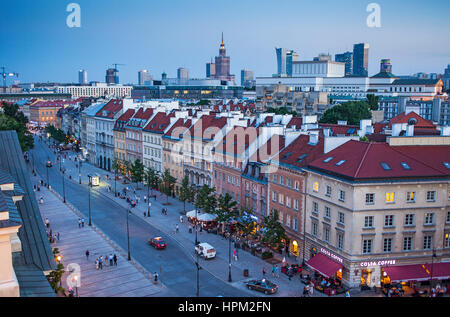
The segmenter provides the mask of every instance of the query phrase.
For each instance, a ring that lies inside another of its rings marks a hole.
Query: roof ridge
[[[359,173],[360,170],[362,166],[362,164],[365,159],[370,148],[372,144],[373,143],[368,143],[368,145],[363,156],[357,169],[354,175],[355,179]]]

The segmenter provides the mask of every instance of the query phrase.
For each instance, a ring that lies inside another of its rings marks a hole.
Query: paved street
[[[136,266],[126,260],[126,253],[110,242],[93,227],[86,225],[79,229],[78,222],[79,216],[54,194],[44,187],[35,195],[43,198],[43,204],[39,204],[43,221],[48,218],[50,222],[50,228],[54,234],[59,233],[61,239],[52,244],[52,247],[58,249],[63,258],[62,262],[66,271],[62,278],[62,286],[68,291],[67,278],[72,274],[67,266],[74,263],[80,266],[81,286],[77,289],[79,297],[130,296],[134,297],[155,296],[167,296],[167,289],[160,284],[154,285],[150,276],[139,270]],[[115,253],[118,259],[117,266],[105,266],[100,270],[95,267],[95,258],[108,256]],[[85,250],[89,250],[89,259],[85,255]]]

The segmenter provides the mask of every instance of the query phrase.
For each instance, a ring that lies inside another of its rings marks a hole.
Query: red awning
[[[342,264],[339,263],[332,260],[326,256],[320,253],[319,253],[308,261],[306,263],[308,266],[322,275],[328,278],[334,275],[337,271],[343,267]]]
[[[425,264],[425,268],[431,279],[431,273],[434,280],[435,279],[442,279],[440,280],[450,279],[450,262],[443,262],[441,263],[434,263],[431,267],[431,263]]]
[[[389,277],[392,283],[393,282],[421,281],[430,280],[430,275],[426,271],[422,264],[413,264],[415,265],[392,266],[383,268],[386,273]]]

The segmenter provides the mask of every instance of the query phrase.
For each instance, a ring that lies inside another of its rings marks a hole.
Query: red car
[[[160,237],[154,237],[156,238],[152,238],[149,240],[149,244],[157,249],[165,249],[167,245],[167,243]]]

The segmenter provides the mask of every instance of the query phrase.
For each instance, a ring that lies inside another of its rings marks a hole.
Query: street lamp
[[[65,185],[64,176],[66,170],[65,168],[61,170],[62,174],[62,178],[63,192],[63,202],[66,203],[65,189]]]
[[[91,222],[91,203],[90,199],[91,193],[91,182],[92,176],[90,175],[88,175],[89,183],[88,185],[89,189],[88,194],[89,192],[88,196],[89,198],[88,202],[89,200],[89,224],[87,225],[91,226],[92,225]]]
[[[47,188],[49,188],[49,176],[48,172],[49,168],[48,163],[46,163],[46,167],[47,181]]]
[[[151,203],[149,200],[148,207],[147,216],[150,217],[150,213]]]
[[[430,277],[430,286],[429,291],[431,297],[432,293],[431,294],[432,287],[433,271],[434,258],[436,257],[436,251],[434,247],[432,250],[432,256],[431,260],[432,260],[431,264]]]
[[[126,216],[127,232],[127,236],[128,252],[128,261],[132,260],[131,259],[130,252],[130,244],[129,227],[129,223],[128,219],[129,217],[129,213],[131,213],[131,209],[130,211],[127,207],[126,212]]]
[[[81,184],[81,162],[82,164],[81,159],[78,164],[79,174],[79,184]]]
[[[231,271],[231,236],[232,232],[230,228],[230,235],[228,241],[229,251],[228,249],[229,261],[228,260],[229,269],[228,282],[232,282]]]

